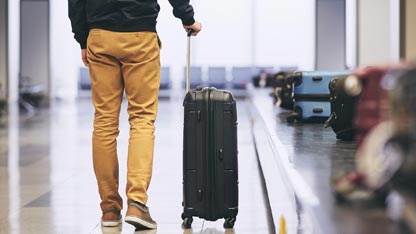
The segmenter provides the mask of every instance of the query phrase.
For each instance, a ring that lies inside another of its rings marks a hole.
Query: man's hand
[[[195,22],[193,25],[187,26],[184,25],[184,28],[187,33],[189,29],[192,29],[193,31],[192,35],[195,36],[200,32],[202,28],[202,24],[200,22],[196,21]]]
[[[83,62],[86,67],[89,67],[89,63],[87,59],[87,51],[86,49],[82,49],[81,51],[82,59]]]

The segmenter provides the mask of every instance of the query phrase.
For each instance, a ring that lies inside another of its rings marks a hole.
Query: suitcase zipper
[[[205,200],[207,207],[207,215],[206,219],[210,220],[212,216],[213,211],[212,210],[212,176],[212,164],[211,156],[212,134],[212,117],[211,110],[212,106],[211,101],[211,89],[207,89],[205,93],[207,102],[205,109],[206,120],[205,123],[205,132],[206,136],[205,140],[207,144],[206,144],[204,162],[204,174],[205,180],[204,187],[205,199],[201,193],[201,200]]]
[[[210,202],[209,201],[210,211],[210,219],[214,219],[215,205],[215,158],[216,160],[215,153],[215,137],[214,139],[215,133],[215,115],[214,117],[215,109],[214,111],[215,105],[214,106],[213,96],[214,94],[212,89],[210,87],[209,92],[209,112],[210,118],[209,123],[210,121],[209,136],[210,136],[209,141],[209,156],[208,154],[209,160],[209,171],[208,169],[210,185],[209,183],[210,190],[209,194],[210,194],[209,198]]]

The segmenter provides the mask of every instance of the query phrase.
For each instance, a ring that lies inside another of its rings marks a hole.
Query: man
[[[127,184],[126,189],[128,206],[125,221],[139,228],[156,228],[156,222],[152,220],[146,203],[148,199],[147,192],[152,173],[154,141],[154,122],[156,118],[158,101],[158,92],[160,81],[160,42],[156,32],[156,20],[160,8],[156,0],[69,0],[69,16],[75,38],[81,47],[82,62],[89,67],[92,87],[92,100],[95,108],[94,129],[92,139],[93,163],[101,200],[102,226],[118,226],[121,222],[122,199],[118,192],[118,174],[117,141],[119,121],[119,115],[124,89],[128,103],[128,108],[130,128],[130,135],[128,151]],[[173,14],[182,21],[185,30],[192,29],[195,37],[201,29],[201,23],[194,21],[194,11],[188,0],[169,0],[173,8]]]

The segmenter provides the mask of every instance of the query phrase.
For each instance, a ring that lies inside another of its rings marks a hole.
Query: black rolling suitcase
[[[293,84],[288,82],[287,81],[287,77],[291,75],[293,73],[285,72],[279,72],[274,75],[273,86],[273,90],[274,104],[284,109],[293,110],[294,106],[293,93]]]
[[[190,228],[193,220],[192,217],[197,217],[212,221],[225,217],[224,228],[233,228],[238,211],[238,165],[237,156],[238,152],[237,147],[237,119],[236,104],[235,100],[230,92],[211,88],[198,89],[189,91],[190,76],[188,71],[187,76],[187,93],[184,102],[184,137],[183,160],[183,212],[182,216],[184,228]],[[188,47],[187,66],[189,72],[190,62],[190,34],[188,34]]]
[[[262,70],[252,78],[253,86],[256,87],[264,88],[265,87],[271,87],[273,83],[274,75],[264,70]]]
[[[331,127],[335,133],[337,139],[342,140],[350,141],[354,139],[356,129],[353,122],[354,120],[356,105],[358,98],[357,96],[348,95],[346,89],[351,86],[357,85],[356,78],[349,76],[343,76],[331,79],[329,83],[330,97],[331,109],[331,113],[324,126],[327,127]]]

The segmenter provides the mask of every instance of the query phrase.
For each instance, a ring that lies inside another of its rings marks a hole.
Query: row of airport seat
[[[271,73],[275,72],[275,68],[271,66],[260,66],[256,67],[246,66],[231,67],[230,69],[224,66],[215,66],[210,67],[192,66],[190,69],[191,81],[190,85],[192,90],[198,87],[207,87],[205,86],[215,87],[219,89],[246,90],[249,83],[251,83],[253,77],[261,72]],[[161,69],[161,75],[160,90],[170,90],[172,87],[172,76],[171,68],[167,66],[163,66]],[[79,86],[81,90],[87,90],[91,89],[91,84],[89,76],[88,69],[83,67],[80,71],[80,79]],[[183,76],[181,84],[181,88],[185,88],[186,68],[183,68]],[[281,67],[277,70],[295,70],[295,67]]]
[[[231,76],[228,80],[228,71],[227,67],[223,66],[211,67],[207,67],[205,71],[203,67],[199,66],[192,66],[190,69],[191,82],[190,85],[192,90],[198,87],[207,87],[205,86],[215,87],[219,89],[247,89],[247,84],[251,82],[252,78],[261,71],[268,71],[272,72],[274,68],[272,67],[231,67]],[[170,80],[170,67],[162,67],[161,80],[161,88],[166,86],[166,85]],[[182,88],[186,87],[185,86],[186,72],[186,67],[183,70]]]

